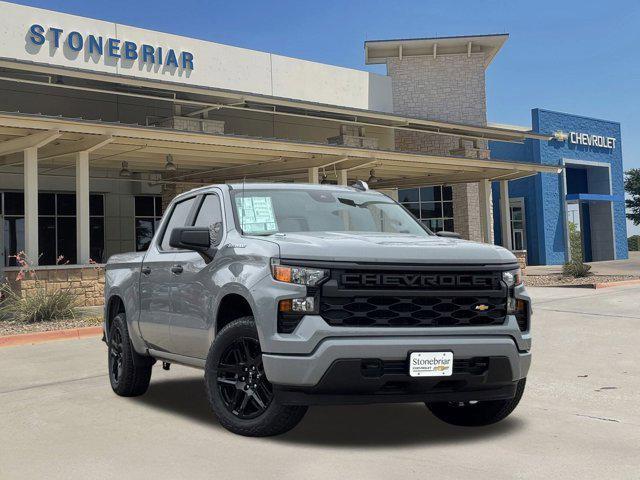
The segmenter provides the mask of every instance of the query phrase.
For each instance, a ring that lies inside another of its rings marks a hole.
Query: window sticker
[[[244,233],[250,234],[253,233],[260,233],[277,232],[278,228],[272,204],[271,197],[246,197],[236,196],[235,200],[241,227]]]

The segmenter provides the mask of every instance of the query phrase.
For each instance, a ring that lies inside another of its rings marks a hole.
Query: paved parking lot
[[[234,475],[263,479],[366,478],[608,478],[638,478],[640,472],[640,286],[595,290],[575,289],[531,289],[536,301],[534,324],[534,362],[523,401],[514,414],[501,424],[477,429],[450,427],[434,419],[422,404],[407,405],[312,408],[297,429],[279,438],[251,439],[233,435],[222,429],[207,408],[200,371],[174,366],[169,373],[156,366],[148,394],[137,399],[122,399],[111,393],[106,374],[106,348],[97,338],[0,349],[0,478],[173,478],[230,478]]]

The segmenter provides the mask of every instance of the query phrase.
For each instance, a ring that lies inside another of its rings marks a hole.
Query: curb
[[[594,289],[598,289],[609,288],[619,286],[632,285],[636,285],[640,284],[640,279],[633,279],[631,280],[625,280],[610,282],[596,283],[592,283],[573,285],[569,284],[561,285],[554,285],[534,286],[528,285],[533,288],[571,288]],[[526,281],[525,279],[525,286],[527,286]]]
[[[71,339],[77,339],[81,338],[101,335],[103,332],[103,326],[96,326],[94,327],[86,327],[58,330],[21,334],[14,335],[0,336],[0,347],[4,347],[31,344],[35,344],[58,340]]]
[[[607,288],[611,287],[627,285],[633,285],[640,284],[640,279],[635,279],[633,280],[624,280],[612,282],[599,283],[591,284],[591,287],[595,289]]]

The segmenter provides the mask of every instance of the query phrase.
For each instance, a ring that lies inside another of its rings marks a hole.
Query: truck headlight
[[[283,265],[280,265],[276,263],[272,263],[272,275],[274,279],[282,282],[291,283],[309,286],[316,286],[323,280],[328,277],[328,270],[315,268]]]
[[[502,277],[503,281],[507,284],[508,287],[513,287],[517,286],[522,285],[523,281],[520,267],[518,269],[503,272]]]

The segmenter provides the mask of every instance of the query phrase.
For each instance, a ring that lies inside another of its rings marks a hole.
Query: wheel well
[[[232,321],[245,316],[252,316],[253,314],[251,307],[245,298],[237,294],[227,294],[222,300],[219,307],[216,320],[216,333],[219,331]]]
[[[110,329],[111,320],[121,313],[125,313],[125,308],[124,303],[119,296],[112,296],[109,300],[108,304],[105,329],[107,336]]]

